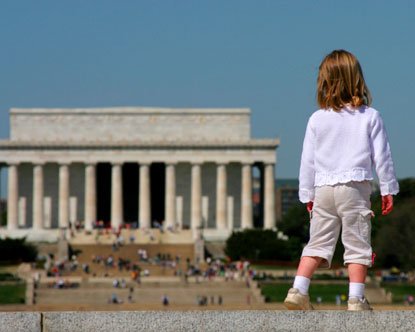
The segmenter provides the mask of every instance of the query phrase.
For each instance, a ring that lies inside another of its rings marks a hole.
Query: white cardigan
[[[314,200],[314,188],[325,185],[332,185],[354,181],[373,180],[373,165],[379,179],[381,195],[394,194],[399,193],[399,185],[396,179],[388,138],[382,119],[376,110],[366,106],[354,109],[346,107],[338,112],[331,110],[325,110],[321,109],[312,114],[308,123],[303,145],[299,178],[299,197],[301,202],[306,203]]]

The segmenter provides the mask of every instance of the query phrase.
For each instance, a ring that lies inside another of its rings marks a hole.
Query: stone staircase
[[[187,265],[186,260],[189,259],[193,264],[194,258],[194,244],[129,244],[121,246],[118,250],[113,251],[112,246],[107,244],[72,244],[71,246],[74,251],[78,252],[77,259],[80,265],[84,263],[88,263],[90,267],[90,275],[101,276],[107,275],[110,276],[118,276],[122,277],[129,276],[131,273],[125,270],[119,272],[116,267],[112,268],[106,267],[103,263],[99,264],[91,262],[93,257],[99,255],[105,258],[111,255],[113,255],[115,265],[119,258],[129,260],[133,263],[138,264],[142,270],[148,270],[150,275],[161,276],[173,276],[177,270],[186,271]],[[146,249],[149,258],[154,258],[157,254],[166,255],[170,255],[171,259],[175,260],[176,256],[180,256],[180,261],[176,268],[149,263],[140,261],[137,253],[138,249]],[[79,276],[87,276],[79,267],[76,271],[63,273],[64,275]]]
[[[139,229],[121,229],[121,235],[127,243],[133,236],[135,244],[194,244],[193,233],[191,230],[181,230],[173,232],[167,231],[162,232],[158,229],[143,230]],[[82,230],[76,231],[69,241],[72,245],[99,244],[105,244],[110,245],[115,242],[116,236],[109,230],[103,230],[95,229],[89,232]]]
[[[264,303],[263,298],[256,284],[251,285],[248,289],[244,281],[230,281],[226,282],[222,280],[214,281],[205,281],[197,282],[193,279],[186,283],[179,278],[164,278],[158,277],[149,281],[145,281],[138,285],[128,281],[127,287],[122,289],[112,287],[112,279],[102,279],[91,281],[80,280],[80,288],[58,289],[48,287],[48,282],[53,280],[44,280],[35,291],[35,302],[37,305],[52,304],[61,305],[65,304],[78,305],[98,305],[107,304],[113,293],[126,304],[129,292],[129,287],[135,287],[132,296],[133,303],[144,305],[153,305],[160,304],[163,295],[167,295],[171,304],[178,305],[197,305],[197,296],[206,296],[210,305],[212,297],[216,305],[218,302],[218,297],[221,296],[223,300],[223,304],[248,305]]]

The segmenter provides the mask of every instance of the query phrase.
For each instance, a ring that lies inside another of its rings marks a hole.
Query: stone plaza
[[[151,229],[161,224],[166,229],[190,231],[193,239],[199,238],[201,229],[205,240],[225,240],[233,230],[257,227],[269,229],[275,228],[275,168],[278,139],[251,139],[251,111],[247,109],[190,109],[123,107],[109,108],[49,109],[10,109],[10,139],[0,141],[0,164],[8,169],[7,227],[0,230],[0,236],[20,237],[26,236],[33,241],[55,241],[75,225],[79,225],[87,231],[92,231],[100,221],[108,227],[118,229],[126,224],[142,229]],[[252,190],[254,168],[260,181],[260,216],[254,226]]]

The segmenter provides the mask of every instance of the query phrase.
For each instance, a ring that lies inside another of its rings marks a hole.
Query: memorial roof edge
[[[174,108],[152,107],[96,107],[92,108],[10,108],[10,115],[19,114],[73,114],[198,114],[202,115],[215,114],[251,114],[250,108]]]

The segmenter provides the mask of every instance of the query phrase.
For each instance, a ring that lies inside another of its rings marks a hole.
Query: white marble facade
[[[165,227],[192,229],[195,233],[203,226],[205,233],[225,237],[234,229],[253,227],[252,168],[259,166],[263,180],[263,228],[275,228],[275,190],[274,186],[277,139],[251,139],[250,134],[250,109],[171,109],[149,108],[104,108],[100,109],[10,109],[10,140],[0,141],[0,163],[8,169],[8,222],[6,232],[13,233],[23,230],[45,233],[67,228],[73,223],[81,223],[86,230],[92,230],[103,215],[111,227],[118,228],[126,222],[133,222],[140,228],[154,228],[155,206],[163,210],[161,221]],[[107,194],[98,189],[103,182],[108,183]],[[98,171],[104,163],[108,171],[105,177]],[[127,204],[136,211],[126,211]],[[157,194],[157,190],[163,191],[163,197]],[[135,184],[129,183],[127,173]],[[158,164],[158,173],[153,172]],[[162,185],[157,177],[163,178]],[[104,202],[104,193],[108,199]],[[110,212],[102,214],[103,210]]]

